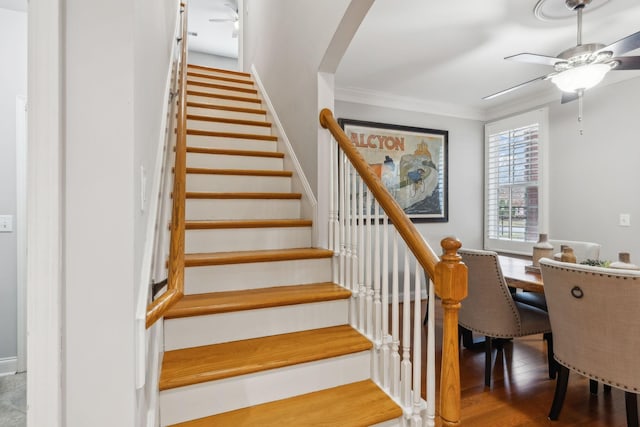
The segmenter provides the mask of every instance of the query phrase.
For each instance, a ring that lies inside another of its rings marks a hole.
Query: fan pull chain
[[[577,118],[579,126],[579,135],[582,136],[583,134],[583,90],[579,90],[578,93],[578,103],[579,109],[578,114],[578,118]]]

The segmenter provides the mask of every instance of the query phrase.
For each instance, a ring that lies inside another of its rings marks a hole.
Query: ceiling
[[[527,103],[535,105],[560,99],[561,93],[550,81],[539,81],[526,87],[491,100],[481,100],[486,96],[546,74],[553,70],[549,66],[503,60],[505,56],[525,52],[554,56],[576,44],[577,25],[576,14],[565,7],[564,0],[499,0],[456,2],[449,0],[375,0],[339,65],[335,78],[337,98],[477,119],[496,117],[508,110]],[[640,30],[640,0],[592,0],[583,16],[583,43],[602,43],[607,45]],[[231,39],[232,23],[210,23],[208,18],[229,17],[235,0],[190,0],[189,30],[198,32],[198,37],[190,37],[190,49],[237,58],[237,38]],[[601,86],[624,79],[640,77],[640,71],[609,72]],[[540,1],[543,20],[534,16],[534,9]],[[640,55],[639,50],[625,55]]]
[[[189,0],[189,7],[188,26],[189,32],[198,34],[189,36],[189,49],[209,54],[234,58],[238,58],[238,38],[232,38],[233,28],[233,22],[210,22],[209,19],[224,19],[233,17],[233,11],[238,9],[236,0]]]
[[[533,12],[538,0],[499,0],[458,2],[447,0],[376,0],[361,25],[339,66],[335,79],[337,94],[341,99],[364,99],[377,97],[395,105],[404,103],[423,110],[480,119],[498,115],[506,106],[522,103],[524,99],[560,100],[561,92],[549,81],[539,81],[524,88],[491,100],[482,100],[483,97],[546,74],[553,69],[549,66],[503,60],[505,56],[526,52],[553,56],[576,44],[577,26],[576,14],[565,8],[564,0],[545,0],[542,11],[561,18],[543,21],[535,17]],[[583,14],[583,43],[599,42],[607,45],[640,30],[640,0],[593,0]],[[609,72],[603,84],[620,79],[640,76],[638,71]],[[585,94],[585,103],[588,98],[588,90]]]

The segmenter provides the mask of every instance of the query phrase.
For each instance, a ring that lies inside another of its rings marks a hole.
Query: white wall
[[[65,129],[64,178],[64,215],[63,364],[63,424],[70,427],[99,426],[133,426],[136,421],[134,309],[140,277],[151,195],[143,204],[140,197],[141,191],[140,164],[147,170],[147,191],[154,178],[153,169],[160,140],[164,90],[167,77],[176,2],[171,0],[130,2],[123,0],[108,2],[87,2],[83,0],[67,0],[64,11],[65,45],[65,77],[64,104]]]
[[[15,358],[17,353],[17,319],[16,315],[17,303],[16,231],[17,226],[16,215],[16,95],[27,96],[27,13],[0,8],[0,56],[2,63],[0,71],[0,132],[0,215],[13,215],[14,233],[0,233],[0,359]],[[0,374],[4,367],[0,362]]]
[[[444,237],[453,236],[458,237],[466,248],[481,248],[483,239],[483,172],[484,168],[483,123],[479,121],[387,108],[341,101],[336,101],[334,117],[444,130],[449,131],[448,148],[448,165],[449,221],[445,223],[416,223],[417,227],[437,254],[441,253],[440,242]]]
[[[318,106],[317,95],[319,67],[333,35],[350,1],[346,0],[335,0],[330,3],[308,0],[271,0],[267,2],[260,0],[250,0],[245,2],[245,14],[246,31],[244,41],[244,60],[245,72],[254,65],[276,110],[313,191],[317,195],[318,178],[317,155]]]
[[[561,105],[557,102],[549,104],[550,132],[550,217],[549,238],[554,239],[583,240],[602,244],[601,259],[616,260],[618,251],[631,251],[631,261],[640,264],[640,166],[640,119],[640,77],[629,81],[589,90],[585,95],[583,120],[584,134],[580,137],[577,124],[578,102]],[[631,227],[620,227],[618,223],[620,213],[631,213]]]
[[[188,51],[188,60],[190,64],[200,65],[209,67],[226,69],[231,70],[240,71],[239,68],[238,59],[215,55],[205,53],[196,51]]]

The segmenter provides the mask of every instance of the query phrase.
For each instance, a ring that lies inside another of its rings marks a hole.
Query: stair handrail
[[[172,213],[170,227],[170,243],[168,267],[167,290],[147,306],[146,327],[148,328],[164,315],[166,311],[184,295],[184,259],[185,237],[186,149],[186,129],[187,125],[186,102],[187,72],[187,7],[185,3],[181,3],[181,22],[182,30],[181,34],[180,67],[178,98],[178,117],[177,121],[175,155],[174,179],[172,195]]]
[[[458,315],[461,300],[467,296],[467,269],[456,252],[462,245],[458,239],[451,237],[444,238],[441,242],[443,253],[442,257],[438,257],[363,157],[336,121],[331,110],[325,108],[320,113],[320,124],[330,132],[353,166],[391,221],[417,260],[434,283],[435,292],[441,299],[444,310],[442,355],[440,389],[440,416],[444,425],[449,426],[458,425],[460,421],[460,385],[459,362]]]

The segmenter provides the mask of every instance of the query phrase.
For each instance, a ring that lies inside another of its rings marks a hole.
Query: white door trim
[[[16,210],[17,266],[17,371],[22,372],[26,370],[26,254],[26,215],[27,151],[26,128],[26,97],[17,95],[16,100],[16,193],[17,197]]]
[[[27,371],[27,427],[43,426],[62,427],[62,363],[61,354],[62,302],[62,166],[63,151],[62,126],[62,66],[63,40],[62,35],[63,21],[61,0],[28,2],[28,127],[27,230]]]

